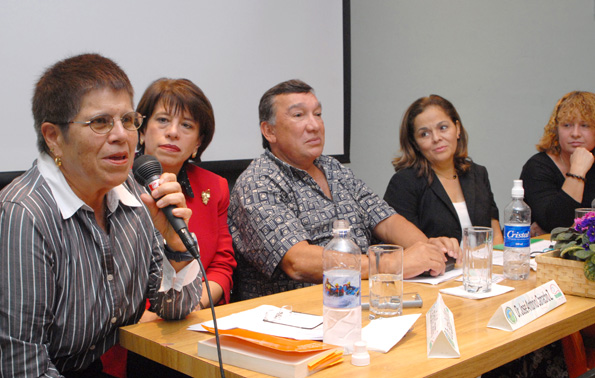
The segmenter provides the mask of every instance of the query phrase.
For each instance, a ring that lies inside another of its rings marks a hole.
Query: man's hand
[[[437,276],[445,272],[446,264],[445,266],[446,256],[442,249],[436,245],[430,243],[416,242],[414,245],[404,250],[404,264],[403,268],[404,278],[409,278],[417,276],[423,272],[430,271],[431,276]]]
[[[160,184],[150,195],[145,193],[141,194],[141,199],[149,210],[155,227],[162,235],[171,249],[185,252],[186,248],[164,214],[160,209],[170,205],[174,206],[172,213],[175,216],[183,219],[187,225],[193,211],[186,207],[185,198],[181,190],[181,187],[176,180],[176,175],[171,173],[163,173],[160,179]],[[153,198],[159,198],[156,202]]]

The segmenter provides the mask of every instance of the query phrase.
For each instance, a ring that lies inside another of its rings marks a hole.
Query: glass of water
[[[370,319],[398,316],[402,314],[403,280],[403,247],[396,245],[383,244],[370,246],[368,250],[369,266],[369,285]]]
[[[591,212],[595,212],[595,208],[576,208],[575,211],[575,218],[581,218],[585,215]]]
[[[491,291],[492,275],[493,232],[492,228],[486,227],[466,227],[463,232],[463,284],[465,291],[472,293]]]

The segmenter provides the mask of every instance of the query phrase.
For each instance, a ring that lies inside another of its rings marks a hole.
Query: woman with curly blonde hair
[[[593,169],[595,142],[595,94],[589,92],[573,91],[563,96],[557,103],[547,124],[544,128],[544,133],[537,147],[539,153],[530,158],[524,166],[521,175],[525,190],[525,200],[532,210],[532,235],[548,233],[555,227],[572,225],[574,218],[574,209],[581,207],[591,207],[591,203],[595,197],[595,169]]]

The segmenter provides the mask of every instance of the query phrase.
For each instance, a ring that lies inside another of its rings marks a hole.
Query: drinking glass
[[[396,245],[383,244],[370,246],[368,250],[369,266],[369,289],[370,319],[383,318],[397,316],[402,314],[403,278],[403,247]]]
[[[595,208],[576,208],[575,211],[575,218],[581,218],[585,215],[590,212],[595,212]]]
[[[470,293],[485,292],[491,291],[492,273],[493,229],[488,227],[466,227],[463,232],[463,285],[465,290]]]

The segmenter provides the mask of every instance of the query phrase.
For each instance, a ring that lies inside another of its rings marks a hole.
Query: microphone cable
[[[203,265],[200,259],[200,255],[196,239],[192,235],[188,230],[184,220],[173,215],[172,211],[174,207],[172,204],[161,209],[170,223],[191,255],[197,260],[204,279],[207,292],[210,304],[214,327],[217,348],[217,352],[221,378],[225,378],[221,354],[220,341],[212,296],[208,279]],[[158,180],[162,173],[162,167],[157,158],[151,155],[141,155],[133,162],[133,172],[135,180],[149,191],[149,193],[159,185]]]
[[[202,263],[200,259],[200,255],[197,248],[195,243],[189,251],[198,262],[201,271],[203,275],[207,293],[209,299],[215,334],[217,349],[217,353],[221,378],[225,378],[221,353],[220,341],[214,306],[211,293],[209,282],[207,278],[206,272]]]

